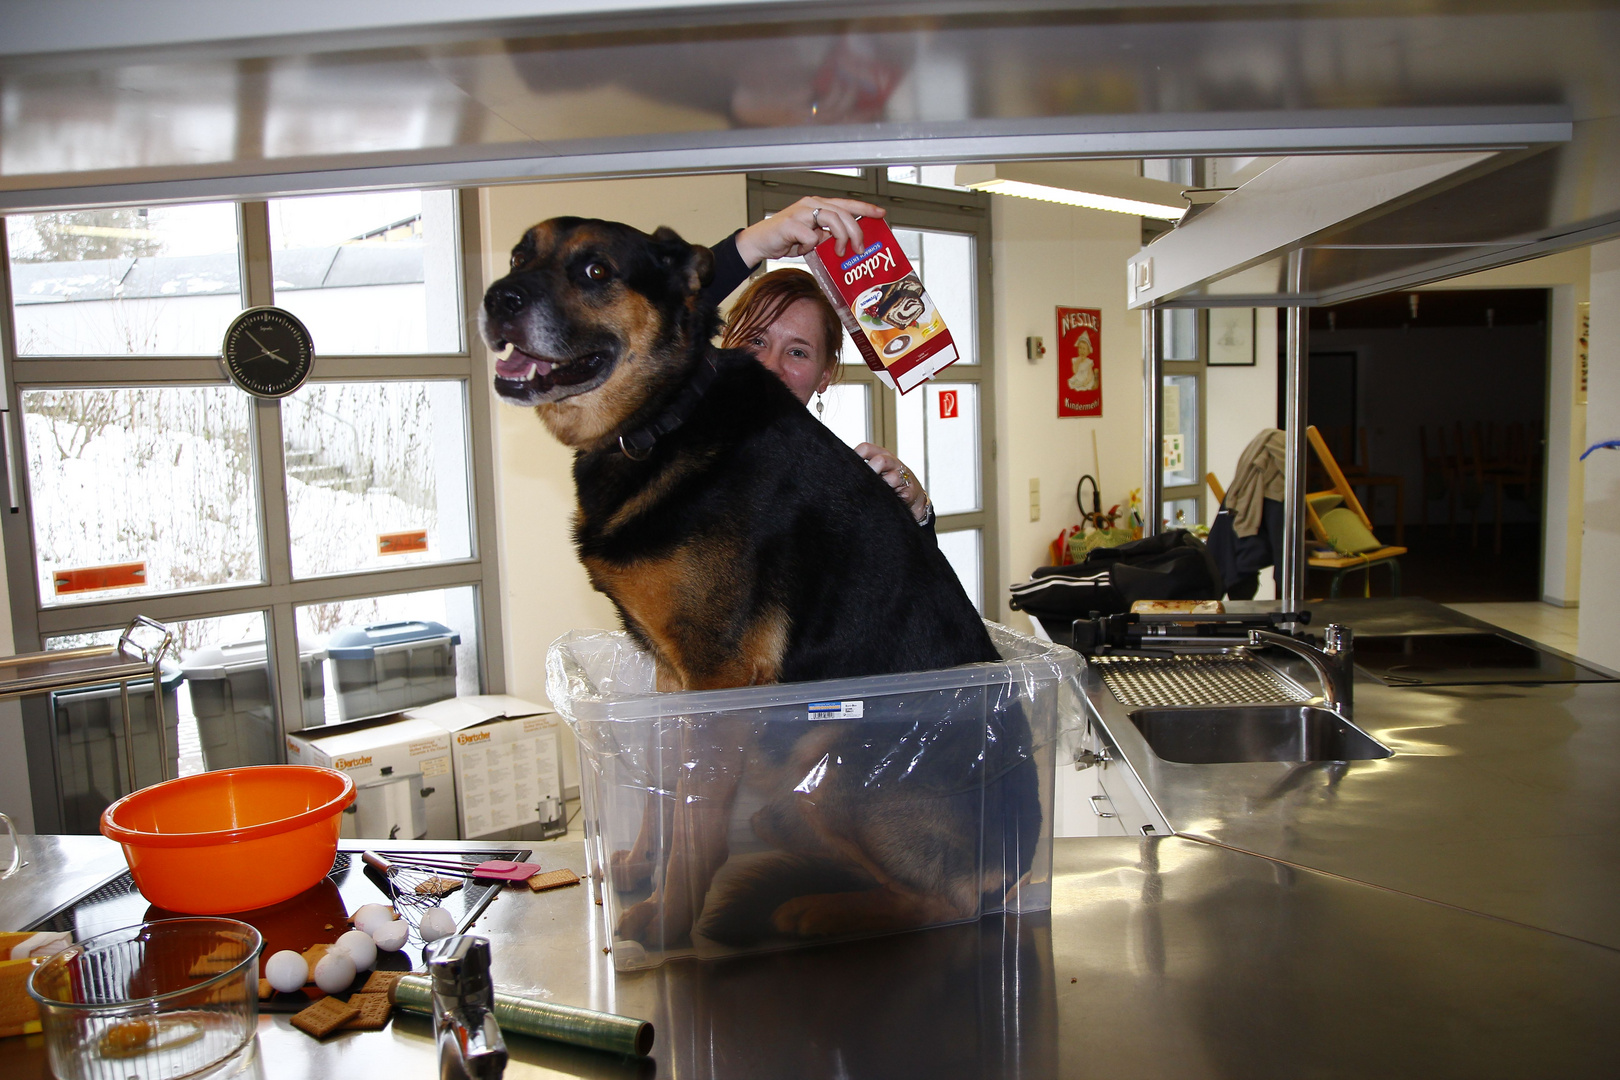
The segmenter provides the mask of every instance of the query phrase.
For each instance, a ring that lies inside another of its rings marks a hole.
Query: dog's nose
[[[484,305],[487,313],[493,317],[509,317],[518,313],[527,303],[528,299],[526,295],[514,286],[497,284],[489,289],[484,299]]]

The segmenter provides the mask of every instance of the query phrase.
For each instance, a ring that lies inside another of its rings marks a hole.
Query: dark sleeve
[[[930,510],[927,518],[925,522],[919,524],[919,528],[925,530],[927,540],[933,547],[937,548],[938,542],[936,529],[937,515],[930,504]]]
[[[717,306],[747,279],[752,269],[746,265],[737,250],[735,239],[740,229],[710,248],[714,258],[714,275],[712,281],[703,291],[700,298],[705,302]]]

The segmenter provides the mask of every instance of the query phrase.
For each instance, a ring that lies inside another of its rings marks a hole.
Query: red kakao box
[[[885,384],[903,394],[916,387],[958,359],[958,351],[944,320],[888,226],[880,219],[861,219],[864,248],[837,256],[835,238],[826,240],[806,256],[807,265],[836,311],[866,362]]]

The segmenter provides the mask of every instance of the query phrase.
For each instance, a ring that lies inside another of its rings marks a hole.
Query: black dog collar
[[[651,423],[629,434],[619,436],[619,446],[624,455],[632,460],[639,461],[647,459],[659,438],[676,430],[686,421],[717,375],[717,368],[712,356],[707,356],[697,372],[686,384],[667,409]]]

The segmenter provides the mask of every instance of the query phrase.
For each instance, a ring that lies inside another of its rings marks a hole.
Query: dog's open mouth
[[[503,341],[496,347],[495,386],[498,395],[521,405],[557,400],[593,388],[612,365],[613,355],[608,349],[587,352],[566,360],[538,357],[520,350],[513,343]]]

